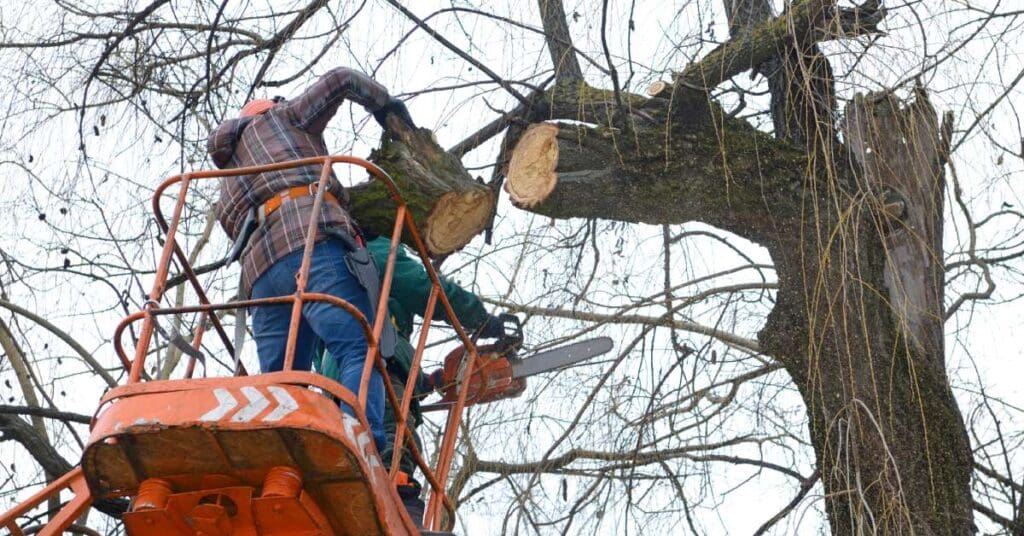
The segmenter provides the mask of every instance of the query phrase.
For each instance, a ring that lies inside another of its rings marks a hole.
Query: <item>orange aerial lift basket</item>
[[[326,156],[255,167],[185,173],[169,178],[155,190],[152,209],[166,237],[151,292],[143,310],[127,317],[115,328],[114,347],[128,373],[128,382],[105,393],[91,423],[91,434],[78,466],[2,516],[0,524],[15,536],[25,534],[17,522],[42,502],[70,489],[72,496],[37,534],[60,534],[97,500],[126,497],[132,499],[122,521],[130,535],[408,535],[421,533],[400,502],[395,483],[403,476],[398,469],[403,444],[425,475],[430,491],[424,527],[438,531],[444,518],[454,519],[454,507],[444,490],[470,382],[463,382],[456,401],[448,406],[446,424],[434,467],[428,466],[406,423],[415,382],[406,382],[404,393],[395,393],[378,350],[394,268],[395,254],[403,231],[411,237],[433,283],[410,373],[418,374],[433,311],[440,301],[466,351],[464,375],[471,375],[477,352],[448,303],[405,202],[389,176],[369,161],[347,156]],[[193,183],[219,177],[247,175],[308,165],[322,165],[294,295],[211,304],[176,236]],[[385,185],[398,208],[373,326],[354,306],[338,297],[305,291],[313,246],[318,238],[317,219],[334,163],[360,166]],[[190,356],[183,379],[146,381],[144,371],[159,316],[198,314],[198,325],[191,346],[200,350],[206,329],[212,325],[230,356],[236,352],[216,312],[268,304],[291,304],[293,309],[283,371],[250,376],[237,364],[232,376],[195,378],[196,354]],[[292,369],[302,304],[313,301],[326,302],[349,311],[360,322],[369,343],[358,396],[320,374]],[[387,400],[395,409],[397,425],[392,460],[382,460],[371,438],[365,414],[367,387],[373,366],[383,375]],[[198,298],[198,305],[160,307],[172,259],[176,260]],[[169,224],[159,205],[165,191],[176,184],[179,190]],[[140,320],[133,359],[129,359],[122,344],[123,332]],[[339,402],[353,409],[354,417],[341,411]]]

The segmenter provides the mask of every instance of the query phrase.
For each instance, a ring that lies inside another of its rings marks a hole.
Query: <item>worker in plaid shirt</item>
[[[218,168],[234,168],[267,164],[329,154],[322,134],[327,124],[346,98],[366,108],[385,129],[386,117],[392,113],[412,128],[416,128],[403,102],[390,96],[386,88],[362,73],[346,68],[331,70],[294,99],[254,100],[244,105],[238,118],[226,120],[210,133],[206,149]],[[315,165],[245,176],[222,178],[220,198],[216,206],[218,219],[231,239],[237,239],[249,211],[257,207],[261,220],[242,258],[241,291],[255,299],[294,294],[307,228],[314,202],[313,189],[303,187],[319,181],[320,165]],[[345,264],[346,246],[336,239],[325,239],[324,230],[332,227],[356,236],[356,230],[347,209],[348,195],[332,173],[319,217],[320,232],[313,253],[306,291],[335,295],[358,307],[372,324],[374,312],[366,293]],[[310,302],[304,305],[296,343],[294,369],[309,370],[318,339],[322,341],[337,363],[341,384],[357,394],[368,343],[357,320],[343,310],[322,302]],[[253,331],[262,372],[282,370],[292,306],[285,304],[254,307]],[[386,443],[383,427],[384,396],[382,379],[374,368],[367,395],[366,416],[379,449]]]

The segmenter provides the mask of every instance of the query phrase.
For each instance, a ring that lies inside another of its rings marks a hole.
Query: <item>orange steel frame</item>
[[[208,321],[214,327],[229,354],[236,354],[230,339],[215,311],[273,304],[293,304],[283,370],[292,371],[297,334],[303,303],[310,301],[326,302],[344,309],[360,322],[368,342],[357,401],[357,416],[368,431],[365,415],[368,386],[373,366],[382,374],[388,402],[395,408],[397,427],[389,474],[393,481],[398,478],[402,442],[409,449],[431,488],[424,526],[437,531],[442,523],[441,507],[454,517],[454,505],[444,492],[470,382],[461,382],[457,401],[449,407],[445,430],[437,456],[436,470],[432,470],[417,447],[407,423],[410,402],[416,382],[408,380],[399,404],[379,350],[379,340],[388,316],[386,306],[393,278],[396,253],[403,230],[409,234],[432,282],[432,289],[423,316],[424,320],[411,365],[410,378],[418,374],[434,310],[439,300],[461,342],[468,350],[461,377],[470,377],[477,355],[475,345],[460,324],[445,294],[440,291],[440,281],[429,260],[426,249],[406,204],[393,180],[382,169],[364,159],[340,155],[308,158],[260,166],[185,173],[173,176],[162,183],[153,194],[152,206],[156,220],[165,234],[165,240],[152,289],[142,311],[130,315],[119,323],[113,337],[115,351],[128,373],[128,383],[144,392],[143,371],[158,316],[199,312],[199,324],[193,342],[193,348],[200,349]],[[190,186],[196,180],[246,175],[318,164],[322,165],[304,245],[302,262],[297,278],[297,290],[294,295],[235,301],[221,304],[211,303],[176,238]],[[398,207],[373,327],[355,306],[335,296],[306,291],[314,245],[318,237],[318,218],[334,164],[338,163],[361,166],[386,187]],[[77,494],[39,534],[58,534],[92,503],[80,466],[76,468],[0,517],[0,525],[16,535],[21,533],[16,520],[46,499],[69,487]],[[158,306],[164,292],[172,257],[176,259],[198,297],[199,305],[162,308]],[[124,330],[138,320],[143,320],[136,344],[134,359],[129,360],[121,340]],[[180,185],[170,224],[165,218],[159,204],[165,192],[176,183]],[[185,373],[186,383],[194,374],[196,358],[190,356]],[[240,363],[234,372],[235,377],[247,375]]]

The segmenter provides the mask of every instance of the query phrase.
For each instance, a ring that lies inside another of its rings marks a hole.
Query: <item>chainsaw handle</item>
[[[423,382],[428,391],[440,390],[444,387],[443,368],[437,368],[431,372],[423,375]]]
[[[504,335],[497,341],[496,345],[501,349],[502,353],[513,352],[521,346],[524,340],[521,320],[517,315],[510,313],[501,313],[498,317],[502,325]]]

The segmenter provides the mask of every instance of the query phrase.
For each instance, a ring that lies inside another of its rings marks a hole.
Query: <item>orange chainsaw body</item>
[[[522,394],[526,387],[526,378],[513,378],[512,360],[495,345],[477,346],[477,358],[468,379],[468,391],[465,404],[470,405],[517,397]],[[442,377],[443,385],[448,387],[443,390],[442,402],[455,402],[458,397],[458,390],[454,387],[462,385],[459,376],[464,369],[465,348],[460,347],[446,355]]]

